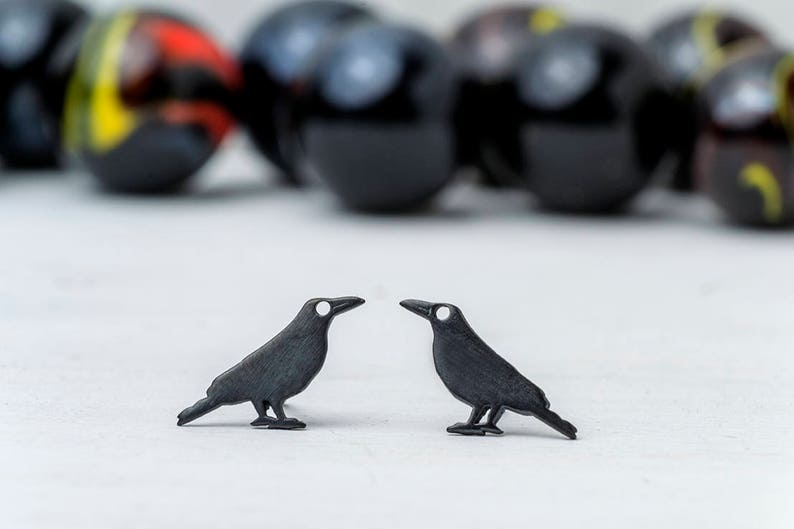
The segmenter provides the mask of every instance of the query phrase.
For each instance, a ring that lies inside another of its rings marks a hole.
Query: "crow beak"
[[[361,305],[365,303],[364,299],[356,297],[343,297],[330,300],[328,301],[331,306],[331,312],[335,315],[341,314]]]
[[[404,300],[399,304],[406,309],[418,315],[423,318],[427,319],[431,319],[434,304],[425,301],[417,300]]]

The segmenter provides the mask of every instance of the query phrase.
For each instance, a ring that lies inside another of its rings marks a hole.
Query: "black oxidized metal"
[[[433,354],[436,370],[448,390],[458,399],[472,407],[472,412],[467,422],[456,424],[447,428],[447,432],[465,435],[503,434],[497,423],[506,409],[524,415],[532,415],[570,439],[575,439],[577,430],[574,426],[549,409],[550,405],[542,390],[526,378],[478,337],[465,319],[459,308],[447,303],[433,303],[416,300],[406,300],[399,303],[406,309],[428,320],[434,332]],[[438,313],[443,309],[448,309],[449,316]],[[479,422],[489,412],[486,423]]]
[[[354,296],[332,299],[320,298],[309,300],[290,324],[270,341],[215,379],[207,391],[207,396],[179,414],[177,425],[182,426],[222,406],[250,401],[254,406],[259,416],[251,425],[266,427],[270,429],[301,429],[306,427],[305,423],[286,416],[283,407],[285,401],[305,390],[323,366],[327,351],[327,332],[334,317],[364,303],[363,299]],[[325,314],[321,313],[320,304],[327,302],[331,309]],[[267,414],[269,408],[274,409],[275,419]]]

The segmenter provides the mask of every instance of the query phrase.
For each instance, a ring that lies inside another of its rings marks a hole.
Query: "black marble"
[[[458,91],[458,84],[447,53],[440,44],[424,33],[408,27],[379,23],[359,24],[338,37],[321,56],[302,87],[300,102],[294,115],[293,125],[300,149],[302,171],[323,181],[351,208],[382,212],[406,210],[423,205],[451,179],[455,169],[455,136],[452,118]]]
[[[564,15],[554,7],[538,4],[509,4],[485,8],[472,14],[455,31],[448,44],[453,60],[461,81],[461,92],[456,117],[461,165],[476,167],[480,172],[482,182],[490,185],[501,186],[512,186],[520,184],[509,171],[504,171],[483,152],[481,123],[486,119],[490,111],[489,92],[494,89],[510,74],[510,63],[513,56],[519,49],[538,36],[554,31],[565,24]]]
[[[656,67],[644,49],[628,37],[610,28],[597,26],[569,25],[536,39],[513,57],[510,74],[489,96],[482,140],[484,153],[494,165],[528,187],[544,207],[568,212],[597,213],[618,211],[648,185],[668,150],[669,143],[671,98]]]
[[[692,165],[697,133],[697,123],[695,107],[696,94],[700,85],[731,56],[745,47],[769,41],[762,30],[755,24],[739,14],[709,10],[696,10],[680,14],[666,20],[653,30],[647,42],[648,48],[662,69],[674,97],[676,117],[673,139],[676,159],[671,182],[673,188],[682,191],[694,190]]]
[[[65,0],[6,0],[0,3],[0,156],[7,167],[15,169],[55,168],[61,163],[60,126],[67,77],[51,67],[62,46],[69,40],[72,33],[83,27],[88,18],[88,12],[78,4]]]
[[[703,88],[698,98],[700,122],[695,171],[696,179],[699,185],[730,219],[741,224],[770,227],[788,225],[794,221],[794,55],[768,48],[750,53],[733,61],[718,72]]]
[[[240,60],[245,83],[242,100],[238,109],[241,118],[258,150],[281,170],[287,178],[297,182],[299,176],[295,174],[293,146],[289,142],[287,131],[289,114],[295,102],[295,91],[319,50],[326,46],[329,40],[340,31],[352,24],[374,18],[369,10],[360,5],[341,1],[311,0],[289,4],[268,15],[258,23],[246,40],[240,55]]]

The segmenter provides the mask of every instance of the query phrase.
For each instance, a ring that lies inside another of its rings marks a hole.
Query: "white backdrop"
[[[192,16],[211,30],[229,46],[237,46],[247,32],[250,24],[267,11],[285,2],[269,0],[172,0],[162,3]],[[607,0],[548,2],[564,9],[575,17],[615,22],[640,36],[662,17],[680,8],[688,8],[701,3],[687,0]],[[390,17],[418,23],[441,35],[445,33],[472,10],[480,6],[505,2],[475,0],[378,0],[364,3],[369,4]],[[794,4],[789,0],[757,0],[750,2],[739,0],[719,2],[719,6],[732,6],[762,23],[783,42],[794,45],[794,32],[791,25],[794,20]],[[91,0],[87,2],[103,9],[134,4],[128,0]],[[154,0],[148,3],[158,5]]]

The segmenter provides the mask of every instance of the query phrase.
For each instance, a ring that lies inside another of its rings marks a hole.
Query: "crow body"
[[[251,425],[279,429],[293,429],[304,428],[306,424],[286,416],[282,407],[285,401],[305,390],[321,369],[326,358],[328,329],[334,317],[364,303],[361,298],[347,297],[346,298],[324,299],[320,298],[309,300],[290,324],[271,340],[215,379],[206,392],[207,396],[181,412],[178,417],[178,425],[182,426],[224,405],[237,404],[248,401],[252,402],[259,416]],[[331,309],[325,314],[321,314],[317,308],[323,302],[327,302]],[[269,407],[277,414],[275,418],[266,415]]]
[[[550,410],[550,404],[543,391],[523,375],[485,343],[473,330],[458,307],[445,303],[432,303],[416,300],[405,300],[400,305],[431,322],[433,333],[433,355],[436,371],[447,389],[459,400],[469,405],[473,409],[468,421],[451,426],[448,431],[467,435],[502,434],[497,424],[506,409],[521,414],[534,416],[567,437],[575,440],[577,431],[575,427]],[[446,319],[438,314],[443,307],[450,311]],[[482,425],[478,422],[489,412],[486,424]]]

